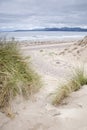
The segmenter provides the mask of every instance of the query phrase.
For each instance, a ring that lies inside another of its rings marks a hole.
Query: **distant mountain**
[[[81,32],[87,32],[87,28],[74,27],[70,28],[72,27],[65,27],[59,28],[55,28],[51,27],[53,28],[40,28],[28,30],[15,30],[15,32],[26,31],[68,31]]]
[[[19,32],[32,31],[67,31],[80,32],[87,32],[87,28],[73,27],[64,27],[60,28],[54,27],[56,28],[52,27],[50,28],[43,28],[31,29],[27,29],[29,30],[25,29],[16,30],[8,31],[0,31],[3,32]]]
[[[60,28],[45,28],[46,31],[70,31],[83,32],[87,32],[87,29],[76,27],[72,28],[68,27],[64,27]]]

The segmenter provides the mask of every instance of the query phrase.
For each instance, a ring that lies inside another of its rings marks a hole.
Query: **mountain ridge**
[[[7,31],[0,30],[0,32],[17,32],[30,31],[66,31],[67,33],[67,31],[80,32],[87,32],[87,28],[75,27],[60,27],[62,28],[55,27],[51,27],[49,28],[44,28],[30,29],[24,29],[10,30],[5,30]]]

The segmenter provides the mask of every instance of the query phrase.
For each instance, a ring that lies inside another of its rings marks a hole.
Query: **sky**
[[[87,0],[0,0],[0,30],[5,30],[22,29],[31,29],[36,28],[53,27],[65,27],[63,26],[70,27],[82,27],[86,28],[87,26]]]

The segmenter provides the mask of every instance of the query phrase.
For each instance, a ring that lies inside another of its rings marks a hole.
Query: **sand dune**
[[[78,41],[72,41],[69,43],[64,43],[64,42],[60,44],[58,42],[54,44],[49,44],[43,43],[43,45],[36,45],[32,46],[24,44],[21,45],[21,50],[25,56],[31,56],[32,67],[41,75],[43,83],[43,86],[40,91],[32,97],[31,98],[28,102],[24,101],[25,102],[20,102],[16,101],[16,103],[12,104],[15,114],[15,118],[11,119],[5,116],[4,114],[0,113],[0,130],[87,130],[87,86],[85,86],[77,92],[73,92],[70,96],[63,101],[62,105],[60,105],[56,107],[51,104],[51,96],[58,86],[58,83],[60,83],[64,81],[67,76],[68,79],[72,72],[72,68],[77,66],[80,65],[84,65],[86,69],[87,67],[87,37],[83,38],[85,39]]]

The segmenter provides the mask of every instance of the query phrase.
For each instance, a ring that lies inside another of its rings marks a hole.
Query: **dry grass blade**
[[[60,104],[62,100],[66,97],[70,95],[70,93],[75,91],[79,90],[82,86],[87,84],[87,77],[84,72],[84,69],[78,68],[76,70],[75,68],[73,75],[70,80],[67,80],[67,82],[59,86],[55,93],[54,94],[52,102],[53,106],[54,105]]]
[[[17,44],[15,42],[11,41],[7,42],[2,40],[0,42],[0,108],[5,107],[9,105],[11,100],[17,95],[20,94],[24,97],[27,98],[33,93],[37,91],[40,87],[40,78],[31,68],[30,64],[27,64],[27,63],[23,57],[20,53]]]

